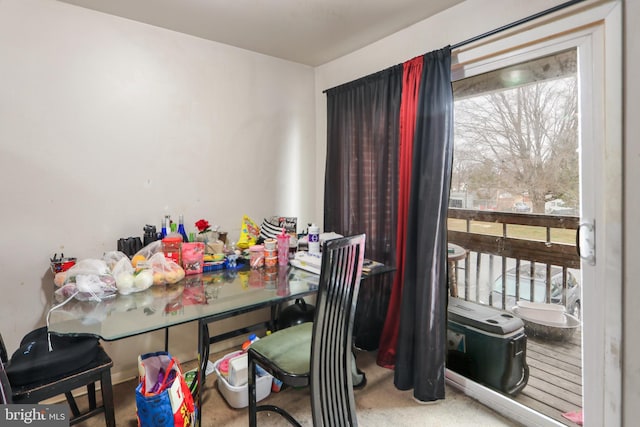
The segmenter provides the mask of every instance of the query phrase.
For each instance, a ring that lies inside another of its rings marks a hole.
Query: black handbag
[[[13,354],[6,368],[7,375],[12,386],[19,386],[49,379],[54,379],[59,376],[65,375],[76,370],[80,370],[94,360],[98,353],[99,342],[96,337],[86,336],[78,337],[50,335],[52,351],[49,351],[48,334],[46,327],[41,327],[27,334],[22,340],[19,347]]]
[[[294,304],[290,305],[282,310],[278,316],[276,325],[278,330],[293,326],[307,322],[313,322],[315,313],[315,305],[307,304],[303,298],[296,299]]]

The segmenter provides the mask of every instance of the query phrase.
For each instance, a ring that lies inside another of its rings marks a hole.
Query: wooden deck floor
[[[530,374],[528,384],[514,400],[568,426],[579,426],[560,415],[563,413],[582,410],[582,369],[581,328],[569,340],[562,342],[541,340],[537,338],[528,338],[527,347],[527,360],[530,370]]]

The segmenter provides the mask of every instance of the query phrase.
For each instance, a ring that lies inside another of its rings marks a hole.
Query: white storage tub
[[[246,384],[239,386],[232,386],[219,371],[218,366],[227,356],[241,353],[236,351],[228,354],[214,363],[214,368],[217,378],[218,389],[230,406],[237,409],[248,407],[248,385]],[[259,401],[269,396],[271,389],[273,378],[270,374],[266,374],[256,378],[256,400]]]
[[[557,304],[543,303],[524,301],[517,301],[518,313],[524,316],[531,320],[546,324],[555,324],[559,326],[565,325],[567,321],[565,314],[566,310],[564,306]]]
[[[517,306],[513,306],[513,313],[523,321],[525,327],[525,331],[528,337],[538,337],[546,339],[559,340],[566,340],[570,338],[581,325],[580,320],[577,318],[565,312],[561,312],[564,318],[564,322],[548,322],[541,320],[540,316],[534,318],[530,318],[521,312],[521,307]]]

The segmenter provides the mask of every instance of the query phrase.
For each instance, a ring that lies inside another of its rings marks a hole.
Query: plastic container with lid
[[[164,254],[166,258],[175,262],[180,266],[182,266],[182,258],[181,253],[182,237],[178,235],[179,236],[169,236],[162,239],[162,249]]]
[[[214,370],[218,379],[217,383],[220,391],[225,399],[232,408],[243,408],[248,406],[248,385],[236,386],[232,386],[225,375],[220,372],[221,365],[224,359],[230,359],[228,355],[214,363]],[[256,402],[265,398],[271,393],[271,389],[273,378],[269,373],[258,371],[258,376],[256,380]],[[235,355],[239,355],[243,352],[235,352]]]
[[[273,266],[277,265],[277,243],[276,239],[271,238],[264,241],[264,259],[265,257],[264,266]]]
[[[269,239],[265,239],[264,244],[264,249],[267,250],[272,251],[276,250],[277,244],[277,243],[276,239],[272,238],[267,238]]]
[[[249,248],[250,254],[250,264],[251,268],[260,268],[264,266],[264,245],[254,245]]]

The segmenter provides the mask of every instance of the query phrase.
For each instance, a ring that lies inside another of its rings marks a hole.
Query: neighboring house
[[[454,208],[473,209],[475,205],[475,196],[472,192],[458,191],[451,191],[450,193],[449,206]]]

